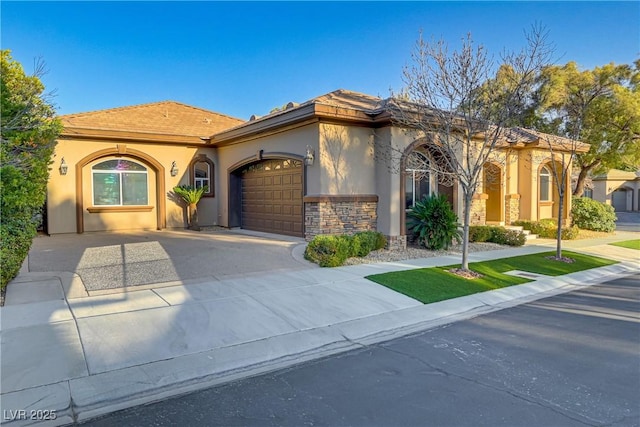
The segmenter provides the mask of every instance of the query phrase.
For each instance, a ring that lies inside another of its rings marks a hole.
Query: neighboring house
[[[640,170],[635,172],[631,172],[614,169],[611,169],[605,174],[593,177],[593,199],[613,206],[615,211],[621,212],[624,211],[639,211],[640,206],[639,202],[640,196]]]
[[[110,230],[182,228],[186,225],[186,209],[170,190],[178,184],[208,185],[209,191],[199,204],[199,224],[242,228],[310,238],[317,234],[351,233],[360,230],[378,230],[387,236],[391,247],[406,246],[405,225],[406,211],[425,194],[445,194],[461,217],[461,196],[456,185],[444,186],[426,171],[413,169],[412,156],[424,154],[422,142],[395,125],[383,99],[345,90],[338,90],[300,104],[289,103],[284,110],[245,121],[171,101],[62,116],[64,130],[59,140],[48,188],[47,211],[47,230],[48,234]],[[550,154],[542,134],[517,128],[501,153],[503,161],[486,165],[483,189],[476,195],[472,209],[472,223],[510,224],[519,219],[534,220],[556,216],[559,198],[553,182]],[[398,158],[380,156],[381,148],[395,146],[402,155]],[[570,196],[565,199],[565,221],[570,210]],[[561,148],[557,145],[555,159],[559,158]]]

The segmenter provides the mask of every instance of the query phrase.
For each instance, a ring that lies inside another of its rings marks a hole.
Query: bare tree
[[[567,138],[546,134],[540,134],[536,132],[539,136],[544,145],[548,150],[548,155],[546,164],[551,172],[551,180],[557,193],[557,209],[556,216],[557,220],[556,243],[556,260],[565,260],[562,256],[562,231],[564,226],[565,206],[568,191],[570,196],[571,185],[570,180],[573,167],[573,161],[577,155],[585,153],[589,151],[589,145],[574,139]]]
[[[535,25],[526,35],[526,46],[519,52],[504,52],[501,56],[501,66],[497,70],[495,62],[482,45],[475,45],[470,35],[463,39],[459,50],[450,51],[447,43],[441,40],[428,42],[420,36],[413,52],[411,65],[405,67],[403,74],[404,88],[400,94],[392,98],[388,105],[396,124],[403,127],[417,139],[422,139],[431,160],[423,164],[440,180],[457,182],[461,191],[463,204],[463,225],[462,270],[468,271],[468,249],[470,216],[473,197],[482,182],[483,168],[486,163],[498,159],[497,149],[507,149],[516,136],[512,132],[511,127],[519,114],[529,90],[542,68],[550,61],[553,50],[547,43],[547,31]]]

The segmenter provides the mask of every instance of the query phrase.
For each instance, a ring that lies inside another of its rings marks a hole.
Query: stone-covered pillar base
[[[505,224],[509,225],[519,220],[520,208],[520,194],[510,194],[505,197]]]
[[[377,230],[377,209],[378,195],[317,195],[317,196],[304,196],[305,222],[305,239],[309,242],[315,235],[322,234],[338,235],[353,234],[360,231]]]
[[[401,235],[399,236],[385,236],[387,240],[387,244],[385,248],[389,250],[406,250],[407,246],[407,235]]]
[[[486,200],[488,199],[488,195],[484,193],[474,194],[471,205],[470,218],[470,225],[486,225]]]

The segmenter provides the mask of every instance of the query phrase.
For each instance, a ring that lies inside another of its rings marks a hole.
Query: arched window
[[[552,195],[551,186],[551,174],[547,166],[543,166],[540,171],[539,175],[540,197],[540,201],[551,201],[551,193]]]
[[[148,205],[148,173],[147,168],[140,164],[129,160],[116,159],[101,162],[92,167],[93,202],[94,206],[123,206]]]
[[[418,200],[419,202],[423,197],[432,195],[431,186],[431,174],[429,168],[429,160],[426,155],[418,151],[413,151],[407,158],[405,170],[405,209],[411,209]]]
[[[190,170],[191,184],[196,188],[201,188],[206,186],[209,190],[202,196],[214,197],[214,164],[207,156],[202,154],[195,157],[190,164]]]

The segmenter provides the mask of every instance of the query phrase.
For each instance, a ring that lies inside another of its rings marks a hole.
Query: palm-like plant
[[[189,185],[181,185],[173,188],[174,193],[183,199],[188,206],[189,210],[189,229],[199,231],[200,229],[198,222],[197,205],[202,197],[208,190],[207,186],[197,188]]]
[[[415,206],[408,213],[409,218],[408,229],[417,237],[418,243],[432,250],[448,249],[455,239],[459,244],[461,240],[457,216],[453,211],[445,196],[442,195],[438,196],[426,196],[420,201],[415,203]]]

